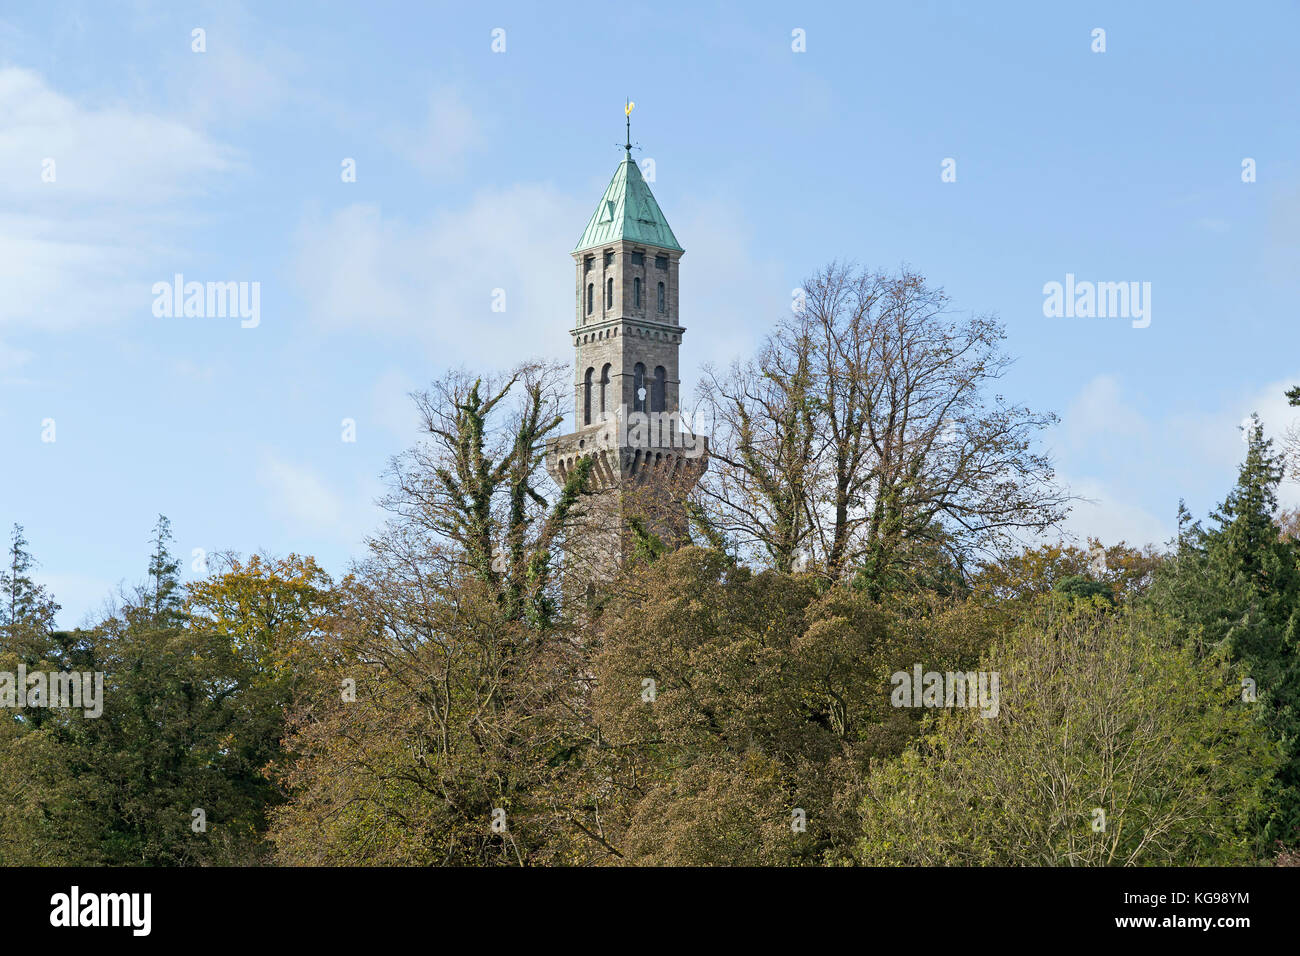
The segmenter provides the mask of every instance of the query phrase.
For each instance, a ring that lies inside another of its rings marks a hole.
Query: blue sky
[[[416,4],[52,3],[0,10],[0,523],[23,523],[45,582],[64,605],[62,624],[77,624],[117,588],[143,579],[155,514],[169,514],[186,570],[191,549],[312,553],[337,573],[381,519],[373,504],[387,460],[416,438],[407,394],[454,364],[496,369],[536,355],[570,359],[571,249],[621,156],[623,97],[636,100],[632,136],[655,163],[654,191],[686,254],[682,267],[684,389],[704,362],[725,363],[752,350],[804,276],[836,257],[890,270],[905,262],[945,288],[957,310],[998,313],[1017,361],[999,391],[1063,419],[1046,440],[1070,489],[1089,498],[1070,519],[1072,532],[1158,543],[1171,533],[1178,498],[1203,515],[1234,480],[1242,417],[1258,410],[1274,435],[1294,419],[1280,392],[1300,380],[1296,302],[1300,295],[1300,4],[1268,1],[1245,8],[1183,3]],[[260,325],[242,329],[237,318],[156,318],[151,287],[178,272],[190,280],[260,282]],[[1044,283],[1078,279],[1151,282],[1151,323],[1043,317]],[[1258,181],[1242,183],[1242,159],[1255,159]],[[341,419],[356,420],[356,442],[341,441]],[[490,310],[495,288],[506,289],[506,313]],[[357,182],[342,182],[343,159],[356,160]],[[946,158],[956,160],[957,182],[940,181]],[[1106,30],[1106,52],[1092,52],[1094,28]],[[206,52],[192,52],[193,29],[205,30]],[[793,30],[805,31],[806,52],[792,51]],[[495,28],[505,30],[505,52],[491,50]]]

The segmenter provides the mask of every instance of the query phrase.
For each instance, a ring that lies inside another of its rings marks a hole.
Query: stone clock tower
[[[631,154],[630,145],[572,253],[575,264],[575,324],[571,332],[576,353],[574,388],[575,432],[547,442],[546,467],[561,486],[579,459],[593,458],[591,494],[584,502],[584,516],[565,542],[570,575],[590,582],[611,576],[632,547],[628,521],[637,520],[671,546],[681,542],[686,536],[685,496],[707,468],[707,440],[684,427],[679,411],[679,351],[684,333],[679,306],[679,265],[683,252]]]

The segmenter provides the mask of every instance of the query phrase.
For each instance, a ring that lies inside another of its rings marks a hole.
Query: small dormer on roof
[[[573,251],[577,253],[589,248],[602,247],[620,240],[643,244],[670,251],[683,252],[654,196],[628,150],[626,157],[617,168],[604,194]]]

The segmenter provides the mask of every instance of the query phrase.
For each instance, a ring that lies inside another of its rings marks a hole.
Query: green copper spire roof
[[[597,208],[573,251],[605,245],[620,239],[683,252],[638,167],[631,157],[630,153],[618,167]]]

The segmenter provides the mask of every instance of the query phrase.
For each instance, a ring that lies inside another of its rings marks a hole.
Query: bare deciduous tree
[[[433,384],[430,390],[414,395],[427,438],[392,461],[389,471],[390,490],[380,503],[395,516],[384,533],[369,542],[373,553],[444,555],[450,575],[467,573],[498,590],[510,616],[550,614],[555,539],[572,515],[587,482],[588,462],[575,469],[553,503],[543,496],[545,441],[563,422],[566,369],[559,365],[535,363],[520,366],[504,377],[487,379],[453,371]]]
[[[709,368],[701,388],[702,405],[713,425],[712,466],[700,490],[700,503],[717,528],[781,571],[800,564],[801,551],[832,579],[859,573],[873,587],[898,570],[901,556],[924,547],[941,549],[959,564],[970,554],[995,550],[1025,532],[1042,532],[1064,518],[1068,498],[1055,484],[1051,459],[1033,448],[1038,432],[1057,420],[988,393],[1011,361],[1001,351],[1003,328],[992,316],[953,317],[946,295],[909,270],[893,276],[832,264],[805,282],[803,307],[779,323],[753,361],[735,364],[723,375]]]

